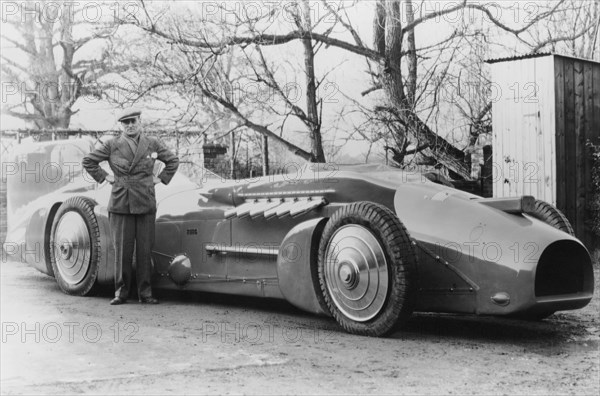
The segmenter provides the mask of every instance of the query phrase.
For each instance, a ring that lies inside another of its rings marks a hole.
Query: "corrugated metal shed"
[[[512,57],[492,58],[485,61],[485,62],[489,64],[518,60],[522,60],[535,58],[548,56],[554,54],[546,52],[542,52],[544,53],[533,53],[520,55],[510,56]]]
[[[491,60],[492,88],[493,160],[494,164],[493,193],[496,197],[531,195],[555,205],[567,216],[576,231],[576,235],[590,246],[598,244],[585,221],[589,216],[588,211],[592,201],[591,180],[592,161],[586,146],[587,140],[600,145],[600,62],[552,54],[531,54],[525,56]]]

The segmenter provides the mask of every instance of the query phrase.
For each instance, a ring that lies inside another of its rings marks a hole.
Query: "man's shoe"
[[[119,297],[115,297],[110,301],[110,305],[119,305],[124,304],[126,303],[126,299]]]
[[[156,298],[150,297],[141,297],[139,301],[144,304],[158,304],[159,302]]]

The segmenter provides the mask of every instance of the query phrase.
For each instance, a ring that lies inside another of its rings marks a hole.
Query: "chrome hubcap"
[[[380,312],[384,305],[389,283],[387,265],[383,249],[371,231],[361,225],[346,225],[338,229],[332,236],[326,248],[325,255],[325,276],[326,284],[333,301],[338,309],[344,313],[350,319],[361,322],[370,320]]]
[[[357,282],[358,278],[358,270],[354,264],[348,262],[344,262],[339,264],[339,277],[342,283],[342,285],[348,289],[352,289],[356,287]]]
[[[72,247],[68,244],[67,243],[63,243],[60,247],[60,254],[63,259],[67,260],[71,257],[72,253]]]
[[[55,236],[54,240],[55,246],[54,253],[54,257],[57,267],[62,279],[67,283],[71,285],[75,285],[81,282],[84,278],[90,266],[91,252],[91,243],[88,230],[83,218],[77,212],[68,212],[61,217],[55,231]]]

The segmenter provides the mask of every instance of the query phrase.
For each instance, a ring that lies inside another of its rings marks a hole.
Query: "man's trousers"
[[[115,296],[124,299],[128,299],[133,272],[133,258],[135,250],[136,262],[136,274],[138,294],[139,298],[152,297],[151,282],[152,270],[151,253],[154,242],[155,220],[155,213],[139,214],[122,214],[109,212],[109,219],[112,237],[115,250]]]

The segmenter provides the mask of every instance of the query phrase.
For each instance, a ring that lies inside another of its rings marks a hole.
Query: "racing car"
[[[529,196],[509,198],[483,198],[453,188],[428,175],[380,165],[290,164],[287,173],[242,180],[226,180],[201,169],[189,178],[181,170],[168,186],[157,186],[156,240],[153,250],[153,289],[178,289],[282,299],[303,310],[333,317],[346,332],[368,336],[386,336],[402,327],[414,311],[502,316],[541,319],[558,311],[582,308],[592,299],[594,282],[590,255],[560,211],[549,204]],[[97,286],[114,284],[114,251],[111,242],[107,208],[110,185],[98,185],[77,166],[84,154],[92,150],[95,142],[86,139],[33,143],[16,154],[14,164],[6,173],[9,198],[9,231],[5,250],[54,278],[64,293],[80,296],[89,295]],[[31,178],[32,169],[47,170],[50,163],[56,176],[48,187],[48,177]]]

